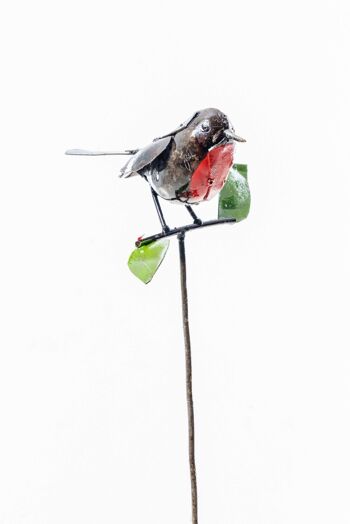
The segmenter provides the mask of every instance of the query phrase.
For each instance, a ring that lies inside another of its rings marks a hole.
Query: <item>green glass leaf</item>
[[[150,282],[158,269],[166,254],[169,246],[170,241],[167,239],[162,239],[152,243],[135,249],[131,254],[128,261],[129,268],[134,275],[146,284]]]
[[[227,218],[236,218],[237,221],[241,221],[247,217],[249,213],[251,199],[249,187],[247,179],[247,165],[243,164],[235,164],[231,169],[227,180],[223,188],[220,193],[219,199],[218,214],[218,219]]]

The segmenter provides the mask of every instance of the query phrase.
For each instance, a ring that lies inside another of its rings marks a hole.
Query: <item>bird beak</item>
[[[235,134],[234,133],[233,139],[238,142],[244,142],[242,143],[246,142],[246,139],[243,138]]]
[[[237,135],[236,135],[234,131],[230,129],[226,129],[224,133],[228,139],[233,140],[239,142],[245,142],[247,141],[243,138]]]

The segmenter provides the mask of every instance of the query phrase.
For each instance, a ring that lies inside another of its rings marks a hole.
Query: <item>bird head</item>
[[[231,123],[225,114],[218,110],[218,109],[210,108],[199,111],[191,124],[192,130],[191,136],[200,146],[209,149],[222,145],[236,141],[241,142],[245,142],[246,140],[237,135]]]

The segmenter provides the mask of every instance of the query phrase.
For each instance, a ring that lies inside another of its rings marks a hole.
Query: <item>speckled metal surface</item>
[[[233,163],[234,141],[245,141],[236,135],[233,127],[226,115],[217,109],[209,108],[198,112],[172,132],[157,139],[147,146],[139,150],[127,163],[121,171],[121,177],[128,177],[138,174],[145,178],[158,195],[164,199],[180,203],[195,204],[213,197],[223,187],[230,168]]]

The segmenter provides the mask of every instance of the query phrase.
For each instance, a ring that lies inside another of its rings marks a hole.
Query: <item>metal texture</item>
[[[148,237],[142,239],[138,239],[135,243],[136,247],[140,247],[160,239],[165,238],[187,232],[207,227],[212,226],[223,224],[232,224],[236,223],[236,218],[223,218],[225,219],[205,221],[200,224],[194,223],[171,229],[167,232],[158,233]]]
[[[172,131],[153,140],[155,141],[165,137],[172,136],[173,136],[180,131],[186,128],[198,114],[200,112],[196,111],[191,117],[186,120],[175,129]]]
[[[170,230],[165,221],[161,206],[160,207],[158,196],[156,192],[155,192],[153,188],[151,188],[152,195],[155,206],[161,225],[163,232],[166,233]]]
[[[227,178],[234,159],[235,142],[244,142],[245,140],[236,134],[234,128],[226,115],[218,109],[208,108],[196,112],[189,118],[172,131],[158,138],[143,148],[123,151],[100,151],[77,149],[66,150],[66,155],[92,156],[127,155],[131,157],[121,170],[120,177],[127,178],[138,174],[146,179],[157,195],[166,200],[186,204],[196,204],[214,197],[223,187]]]
[[[111,151],[107,152],[103,151],[99,151],[80,149],[70,149],[65,152],[66,155],[87,156],[100,156],[121,155],[128,155],[128,156],[136,154],[138,150],[137,149],[121,151]]]
[[[121,176],[126,177],[138,174],[145,178],[158,195],[164,199],[188,204],[197,203],[211,199],[223,187],[233,162],[235,141],[245,141],[235,133],[235,131],[227,116],[219,110],[214,108],[209,108],[197,112],[186,122],[170,133],[141,149],[127,163],[121,170]]]
[[[155,142],[153,142],[147,146],[139,150],[127,163],[121,170],[120,177],[125,178],[139,174],[145,167],[149,165],[164,152],[171,142],[172,138],[170,137],[165,137]]]
[[[191,346],[189,325],[188,306],[187,281],[185,243],[185,232],[178,233],[181,290],[182,306],[183,328],[185,351],[186,375],[186,390],[188,421],[188,438],[189,460],[191,484],[192,514],[192,524],[198,524],[198,506],[197,483],[196,475],[195,452],[195,438],[194,415],[193,401],[192,384],[192,367]]]
[[[187,203],[185,206],[191,217],[192,217],[195,224],[200,225],[202,224],[202,220],[197,216],[193,209],[191,205],[187,205]]]

